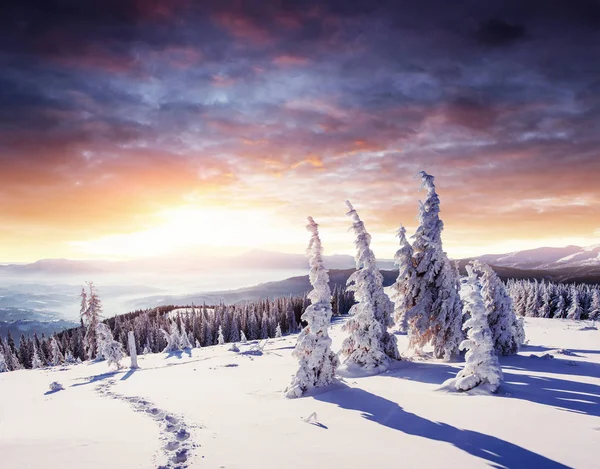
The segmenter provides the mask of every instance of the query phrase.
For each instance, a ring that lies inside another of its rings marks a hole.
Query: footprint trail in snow
[[[101,395],[125,401],[135,408],[137,411],[146,413],[150,417],[154,419],[160,426],[161,439],[165,441],[161,453],[169,461],[165,464],[159,465],[157,469],[183,469],[188,467],[187,462],[191,454],[192,449],[198,446],[190,441],[190,434],[187,428],[189,428],[180,417],[171,414],[162,409],[156,407],[153,403],[146,399],[134,396],[124,396],[114,392],[110,389],[115,385],[115,380],[110,380],[105,383],[97,386],[96,391]]]

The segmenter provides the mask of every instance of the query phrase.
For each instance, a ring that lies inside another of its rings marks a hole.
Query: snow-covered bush
[[[245,343],[247,342],[247,338],[244,332],[242,331],[240,331],[240,341],[241,343]]]
[[[49,388],[51,392],[55,392],[57,391],[64,390],[64,389],[63,385],[56,381],[49,384]]]
[[[325,386],[331,384],[335,378],[335,373],[339,363],[337,355],[331,350],[331,340],[328,334],[328,329],[332,314],[331,305],[331,292],[329,286],[329,277],[323,262],[323,250],[318,231],[318,226],[310,216],[308,220],[307,230],[312,234],[307,251],[310,266],[309,277],[313,290],[307,295],[311,303],[301,318],[308,324],[299,334],[293,355],[298,360],[299,368],[285,392],[286,397],[291,398],[299,397],[311,388]]]
[[[276,330],[275,333],[275,338],[281,338],[282,336],[282,332],[280,324],[277,324]]]
[[[460,344],[460,349],[467,351],[465,357],[466,362],[464,368],[458,372],[456,377],[448,380],[442,385],[443,389],[462,391],[467,391],[477,387],[492,392],[496,392],[502,381],[502,373],[495,350],[491,332],[489,327],[486,308],[482,298],[476,275],[471,266],[467,266],[468,276],[466,287],[468,289],[464,296],[465,302],[465,313],[471,317],[465,322],[464,327],[467,331],[467,339]]]
[[[107,364],[109,368],[114,366],[117,370],[121,368],[120,362],[124,356],[122,345],[120,342],[114,340],[112,333],[108,326],[104,323],[99,323],[96,327],[96,333],[98,344],[99,355],[107,360]]]

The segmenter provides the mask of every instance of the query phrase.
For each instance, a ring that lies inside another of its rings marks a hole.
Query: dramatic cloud
[[[73,242],[88,246],[96,239],[147,230],[166,209],[205,214],[208,207],[238,215],[240,210],[262,212],[274,230],[290,234],[289,226],[298,226],[301,241],[305,215],[318,216],[331,241],[329,251],[349,251],[343,201],[350,197],[373,232],[380,256],[391,257],[395,245],[393,234],[401,222],[414,229],[419,184],[413,177],[421,168],[435,175],[442,198],[446,245],[451,255],[569,242],[592,243],[598,231],[600,155],[600,6],[590,0],[457,2],[426,0],[419,2],[310,0],[249,2],[225,1],[21,1],[2,7],[0,30],[0,222],[0,259],[87,254],[70,250]],[[297,240],[283,240],[272,248],[301,251]]]

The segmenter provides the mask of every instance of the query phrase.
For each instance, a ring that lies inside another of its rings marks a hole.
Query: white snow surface
[[[292,354],[297,335],[269,340],[261,351],[255,340],[239,345],[240,353],[228,351],[229,344],[185,351],[138,356],[140,370],[109,371],[105,361],[45,369],[0,373],[0,466],[7,469],[170,468],[282,469],[331,468],[357,469],[374,468],[431,468],[450,467],[473,468],[599,468],[600,414],[600,331],[589,322],[526,317],[528,343],[517,356],[500,358],[505,380],[496,395],[438,392],[441,383],[456,374],[464,363],[445,363],[425,357],[402,361],[382,375],[348,379],[298,399],[286,400],[282,394],[297,366]],[[344,339],[339,321],[330,330],[335,351]],[[65,390],[48,391],[50,382],[59,381]],[[406,335],[397,336],[401,352],[407,347]]]

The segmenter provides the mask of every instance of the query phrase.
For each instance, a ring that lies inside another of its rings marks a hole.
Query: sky
[[[453,258],[555,245],[600,243],[600,5],[594,1],[511,0],[327,1],[128,0],[16,0],[0,9],[0,261],[31,261],[42,258],[115,259],[188,252],[230,255],[255,248],[301,253],[307,245],[306,217],[311,214],[320,225],[326,253],[353,253],[345,200],[351,200],[372,236],[376,255],[391,259],[398,243],[394,235],[401,223],[414,233],[419,200],[425,196],[415,175],[422,170],[434,175],[441,201],[445,249]]]

